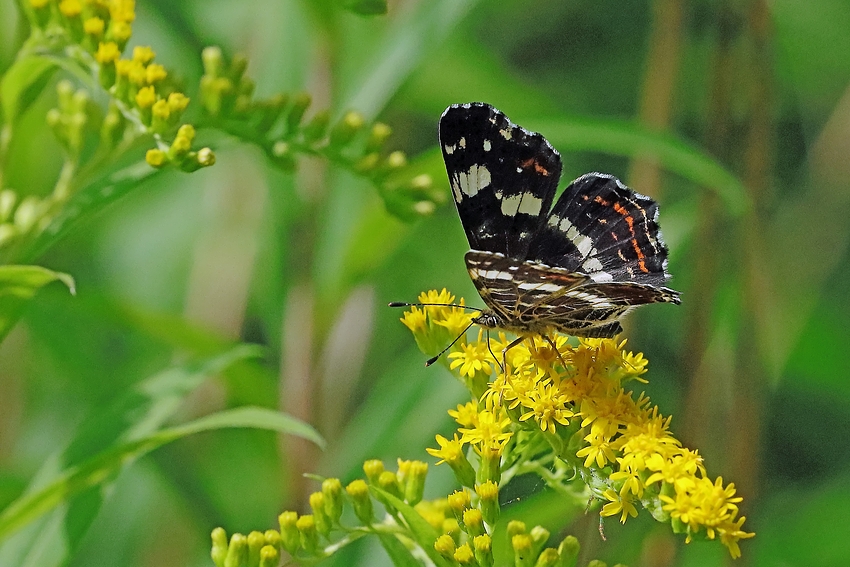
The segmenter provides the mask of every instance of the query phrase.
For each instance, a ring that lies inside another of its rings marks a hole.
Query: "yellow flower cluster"
[[[171,88],[167,83],[168,73],[163,65],[154,62],[155,52],[148,46],[135,46],[131,58],[122,58],[122,54],[132,34],[132,24],[135,19],[135,0],[30,0],[29,4],[34,13],[36,28],[53,25],[53,30],[64,29],[72,42],[79,44],[89,53],[100,84],[117,100],[122,111],[145,132],[153,134],[157,141],[158,148],[147,155],[147,162],[154,167],[161,167],[169,163],[175,163],[185,170],[190,171],[215,163],[214,157],[209,147],[196,152],[186,150],[185,143],[194,136],[179,136],[170,144],[162,140],[162,136],[177,130],[183,113],[188,106],[189,98]]]
[[[449,355],[450,366],[468,386],[484,379],[483,392],[470,387],[475,400],[450,412],[460,426],[453,440],[437,437],[440,448],[427,450],[458,472],[467,443],[482,457],[494,458],[504,452],[512,436],[521,432],[543,436],[559,459],[572,466],[598,499],[607,501],[600,512],[604,516],[619,515],[621,522],[637,514],[636,502],[649,509],[657,519],[671,522],[674,531],[687,534],[687,542],[696,537],[721,540],[734,558],[740,556],[738,541],[755,535],[741,530],[745,518],[739,516],[734,484],[723,485],[722,477],[711,481],[698,453],[682,446],[669,430],[670,418],[662,416],[649,399],[625,389],[629,382],[643,383],[648,361],[641,354],[624,351],[625,342],[608,339],[569,339],[561,335],[531,336],[503,354],[506,368],[500,372],[502,352],[511,341],[503,334],[483,340],[480,331],[476,341],[460,340]],[[426,354],[433,354],[465,330],[471,320],[459,307],[414,307],[402,318]],[[451,303],[454,299],[447,291],[422,293],[421,303]],[[491,380],[491,369],[498,372]]]

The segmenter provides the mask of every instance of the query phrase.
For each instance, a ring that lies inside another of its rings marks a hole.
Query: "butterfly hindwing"
[[[616,178],[607,174],[591,173],[578,178],[567,187],[553,208],[530,247],[529,259],[567,267],[590,275],[596,282],[632,282],[655,286],[663,285],[670,276],[666,271],[667,249],[661,238],[657,222],[658,208],[654,201],[632,191]]]
[[[529,244],[551,206],[560,176],[562,167],[559,155],[544,137],[515,125],[501,112],[483,103],[449,106],[440,120],[440,143],[454,199],[471,249],[502,253],[511,258],[522,259],[526,257]]]

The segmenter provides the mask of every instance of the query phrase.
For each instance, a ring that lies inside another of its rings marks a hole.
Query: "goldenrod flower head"
[[[463,447],[464,443],[459,438],[455,432],[454,438],[450,441],[441,435],[436,435],[436,440],[441,449],[426,448],[426,451],[431,455],[440,459],[436,464],[438,465],[446,462],[450,464],[458,462],[464,458]]]
[[[472,377],[477,373],[483,372],[488,375],[491,373],[491,363],[493,360],[485,343],[480,342],[470,343],[460,345],[460,351],[451,353],[447,356],[453,361],[449,364],[451,369],[460,368],[459,372],[461,376]]]
[[[756,533],[749,533],[741,530],[742,525],[747,517],[743,516],[734,521],[725,522],[717,527],[717,531],[720,535],[721,543],[728,548],[733,559],[737,559],[741,556],[741,552],[737,542],[742,539],[748,539],[754,537]]]
[[[110,24],[108,31],[108,36],[122,45],[125,45],[132,35],[132,27],[128,22],[113,20]]]
[[[152,115],[156,118],[163,120],[167,120],[170,115],[170,109],[168,105],[166,100],[160,99],[153,104],[152,109]],[[138,103],[138,97],[137,100]]]
[[[155,53],[151,47],[147,46],[137,46],[133,48],[132,56],[132,60],[141,64],[142,65],[148,65],[155,57]]]
[[[135,0],[110,0],[108,5],[111,18],[116,21],[130,23],[134,21],[135,17]]]
[[[450,535],[444,534],[437,539],[434,545],[435,550],[443,556],[454,558],[454,553],[456,546],[454,539]]]
[[[409,311],[405,311],[400,321],[414,333],[419,333],[424,332],[427,328],[427,315],[424,309],[420,309],[414,305]]]
[[[468,402],[465,404],[459,404],[456,410],[448,410],[448,414],[455,419],[456,422],[462,426],[467,427],[473,427],[477,425],[478,421],[478,405],[474,402]]]
[[[167,72],[163,66],[159,64],[155,63],[150,63],[146,68],[146,81],[148,84],[152,84],[163,81],[167,76]]]
[[[572,401],[567,393],[561,390],[558,385],[541,381],[522,396],[520,402],[525,412],[520,417],[520,422],[533,418],[537,423],[542,431],[548,431],[552,434],[556,434],[556,424],[569,425],[571,417],[575,415],[567,405]]]
[[[100,43],[94,57],[98,63],[103,64],[117,61],[120,56],[120,51],[116,43],[109,41],[111,42]]]
[[[63,16],[70,18],[77,17],[79,16],[82,10],[82,6],[79,0],[62,0],[59,4],[59,9]]]
[[[609,500],[609,503],[604,505],[600,514],[603,516],[612,516],[617,514],[621,514],[620,521],[623,524],[629,516],[636,517],[638,513],[630,495],[619,493],[612,489],[608,489],[604,493],[605,498]]]
[[[453,555],[454,559],[461,565],[471,565],[475,564],[475,559],[473,551],[468,543],[464,543],[456,549]]]
[[[161,150],[154,148],[147,151],[145,158],[146,162],[153,167],[160,168],[164,166],[168,161],[166,153]]]
[[[103,35],[105,27],[105,22],[100,18],[96,17],[92,17],[86,19],[83,23],[83,27],[86,34],[96,37],[99,37]]]
[[[157,96],[153,86],[148,86],[140,89],[135,98],[135,101],[139,108],[144,109],[151,108],[157,100]]]
[[[136,66],[140,66],[139,63],[132,60],[124,59],[119,59],[116,63],[116,71],[118,76],[129,77],[133,71]]]
[[[485,449],[500,451],[514,434],[509,428],[512,420],[500,409],[489,410],[483,409],[478,412],[477,420],[474,427],[459,429],[462,441],[472,445],[480,452]]]
[[[187,107],[190,101],[190,99],[182,93],[178,92],[173,92],[169,94],[167,99],[168,105],[171,111],[177,113],[183,112]],[[189,125],[182,125],[181,130],[187,127],[192,128],[192,133],[191,137],[194,138],[194,129]],[[177,135],[181,135],[179,131]]]

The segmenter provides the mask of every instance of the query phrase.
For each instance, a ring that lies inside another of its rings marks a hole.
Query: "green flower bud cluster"
[[[334,550],[354,540],[365,532],[397,532],[403,521],[397,510],[383,494],[387,493],[411,506],[421,503],[428,466],[424,462],[399,460],[397,472],[387,471],[379,459],[364,462],[366,480],[358,479],[344,486],[338,478],[327,478],[322,482],[321,490],[309,495],[310,514],[301,515],[293,511],[285,511],[278,517],[279,531],[253,532],[249,535],[233,534],[228,540],[226,532],[221,528],[213,529],[211,555],[216,567],[253,567],[264,566],[263,557],[273,558],[271,565],[276,565],[282,551],[296,559],[315,560],[327,556]],[[392,526],[375,518],[376,502],[382,505],[397,526]],[[352,516],[351,527],[342,521],[347,509]],[[371,486],[380,489],[372,491]]]
[[[10,189],[0,190],[0,259],[8,255],[11,248],[26,236],[43,230],[50,223],[52,204],[49,199],[42,199],[31,195],[20,199],[17,193]]]
[[[355,111],[349,111],[336,118],[326,109],[310,113],[311,97],[306,93],[289,94],[281,93],[266,99],[253,99],[255,83],[245,75],[247,61],[239,56],[227,61],[218,47],[208,47],[202,53],[204,72],[200,87],[201,103],[207,115],[216,126],[244,139],[259,144],[277,167],[289,171],[296,169],[298,155],[319,156],[369,179],[376,185],[389,210],[398,216],[410,218],[431,214],[446,197],[444,192],[435,187],[429,174],[411,175],[405,154],[400,151],[386,151],[386,144],[393,131],[384,123],[368,124],[363,116]]]
[[[363,466],[366,479],[356,479],[344,487],[338,478],[326,478],[321,485],[321,490],[309,495],[310,513],[301,515],[294,511],[284,511],[278,518],[279,530],[255,531],[247,535],[233,534],[228,538],[224,528],[213,529],[211,555],[216,567],[261,567],[278,564],[282,556],[288,555],[296,562],[310,564],[327,557],[364,535],[377,535],[382,538],[397,537],[407,545],[416,544],[436,561],[435,553],[451,566],[492,567],[496,564],[491,535],[499,519],[499,488],[495,482],[489,481],[456,491],[445,498],[423,501],[424,485],[428,467],[425,462],[398,460],[397,471],[387,470],[381,460],[367,460]],[[538,525],[529,530],[523,522],[511,521],[506,525],[511,555],[509,562],[502,559],[499,563],[521,567],[576,567],[580,546],[575,537],[568,536],[556,547],[547,547],[551,533]],[[604,567],[604,563],[591,561],[587,566]],[[421,519],[434,530],[430,532],[424,529]],[[387,512],[380,519],[377,505]],[[421,520],[411,522],[411,514],[420,516]],[[436,539],[426,539],[423,535],[432,533]]]

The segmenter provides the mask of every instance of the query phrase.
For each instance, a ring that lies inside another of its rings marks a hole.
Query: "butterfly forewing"
[[[453,105],[446,110],[440,121],[440,143],[456,205],[471,248],[502,253],[511,258],[525,259],[530,241],[551,207],[561,172],[560,156],[541,135],[529,132],[511,122],[504,114],[485,104],[473,103],[466,105]]]

